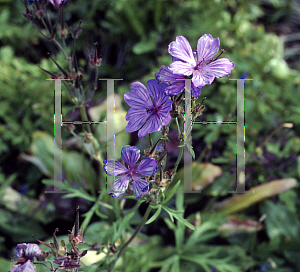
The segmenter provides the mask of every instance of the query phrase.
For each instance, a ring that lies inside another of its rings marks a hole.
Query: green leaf
[[[231,197],[220,202],[214,203],[212,210],[219,212],[223,214],[231,214],[245,209],[250,206],[267,198],[277,195],[286,191],[296,186],[297,184],[297,180],[292,178],[287,178],[289,179],[274,180],[262,185],[260,185],[250,188],[249,191],[253,191],[255,193],[247,193]]]
[[[115,221],[113,225],[117,227],[117,231],[114,231],[114,235],[112,240],[115,241],[116,241],[121,237],[122,233],[128,229],[130,219],[134,216],[135,212],[136,211],[133,211],[129,213],[122,219],[121,217],[116,223]]]
[[[164,204],[166,204],[172,197],[176,191],[180,184],[181,180],[179,180],[172,189],[163,203]]]
[[[144,54],[153,51],[155,49],[156,45],[155,41],[141,41],[137,43],[133,46],[133,52],[138,55],[140,54]]]
[[[100,212],[99,209],[96,209],[95,212],[95,214],[99,216],[99,217],[104,219],[108,219],[108,216]]]
[[[175,211],[167,207],[163,206],[161,207],[168,213],[170,217],[172,222],[174,222],[174,218],[172,217],[175,217],[178,221],[182,223],[189,228],[193,230],[197,229],[194,227],[196,226],[194,226],[185,219],[180,215],[179,214],[179,213],[183,213],[185,211]]]
[[[161,209],[162,207],[160,204],[157,210],[151,218],[149,219],[148,220],[145,224],[149,224],[153,222],[159,215],[161,213]]]
[[[42,180],[42,183],[46,185],[54,185],[55,183],[61,183],[62,189],[63,190],[72,192],[61,197],[66,198],[68,198],[79,197],[87,200],[93,202],[95,202],[96,199],[88,194],[81,188],[78,189],[73,187],[67,182],[62,183],[60,182],[62,181],[55,181],[52,179],[46,179]]]
[[[186,145],[192,156],[195,161],[195,154],[192,146],[188,143],[186,143]]]
[[[166,223],[169,228],[170,229],[175,231],[176,227],[174,223],[175,222],[173,222],[168,218],[164,218],[165,223]]]
[[[196,227],[194,226],[185,219],[177,214],[173,214],[174,217],[179,221],[189,228],[193,230],[196,230]]]
[[[149,204],[149,206],[153,209],[157,209],[162,205],[153,205]]]
[[[174,261],[173,263],[170,271],[173,272],[180,272],[180,260],[179,256],[175,255]]]

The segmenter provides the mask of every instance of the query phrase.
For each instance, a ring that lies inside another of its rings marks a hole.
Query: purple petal
[[[169,96],[174,96],[180,93],[184,88],[184,79],[185,79],[183,75],[174,74],[168,67],[163,65],[160,69],[158,73],[155,74],[155,77],[157,81],[163,82],[168,84],[171,86],[169,86],[165,89],[165,93]]]
[[[176,38],[176,42],[171,42],[169,46],[168,51],[172,56],[188,63],[192,64],[192,66],[195,66],[196,64],[193,54],[192,49],[188,41],[185,37],[181,36],[177,36]]]
[[[160,68],[158,73],[155,73],[155,77],[157,81],[164,82],[170,84],[176,81],[179,81],[176,79],[183,79],[185,78],[181,75],[173,74],[173,73],[169,68],[169,67],[164,65],[161,67]]]
[[[143,127],[139,130],[138,135],[138,137],[144,137],[146,134],[151,133],[157,131],[159,131],[161,127],[161,123],[159,117],[158,118],[157,114],[153,114]]]
[[[207,84],[211,84],[215,77],[213,74],[209,74],[204,72],[198,71],[197,71],[195,75],[194,75],[192,79],[192,83],[193,83],[195,87],[201,88],[205,85]]]
[[[16,253],[17,257],[22,258],[25,256],[25,252],[27,244],[25,243],[21,243],[23,244],[17,244],[16,249]]]
[[[121,155],[125,163],[128,165],[130,169],[133,169],[140,156],[140,151],[138,148],[134,146],[127,145],[122,148]]]
[[[13,265],[11,272],[34,272],[36,271],[36,267],[34,266],[30,260],[26,261],[28,262],[21,264],[23,265],[17,264]]]
[[[169,68],[173,73],[182,75],[189,76],[193,73],[194,69],[195,66],[190,65],[192,64],[182,62],[180,61],[174,61],[169,67]]]
[[[32,243],[28,243],[25,251],[25,256],[29,258],[33,258],[37,256],[40,256],[42,253],[42,251],[40,247],[36,244]]]
[[[235,64],[230,60],[226,58],[222,58],[212,62],[202,67],[201,69],[206,72],[219,78],[226,76],[228,76],[231,74],[231,70],[235,67]]]
[[[61,7],[62,3],[62,1],[60,0],[49,0],[49,2],[53,4],[54,7],[58,9],[59,8]],[[68,1],[69,0],[65,0],[64,2]]]
[[[182,92],[185,86],[185,83],[183,82],[181,83],[174,84],[172,85],[167,87],[166,90],[166,94],[170,96],[174,96]]]
[[[171,119],[170,112],[172,109],[172,101],[170,100],[168,100],[158,111],[157,113],[162,123],[162,125],[167,125],[169,124]]]
[[[128,187],[130,176],[126,174],[127,175],[125,175],[114,181],[114,183],[112,187],[111,188],[109,195],[113,197],[118,197],[123,194],[124,194],[126,190]]]
[[[184,76],[176,74],[173,73],[167,66],[163,65],[160,69],[158,73],[155,73],[155,77],[157,81],[164,82],[168,84],[171,84],[175,82],[179,82],[180,80],[184,80]]]
[[[146,112],[148,111],[144,108],[139,109],[135,108],[130,108],[127,113],[125,118],[128,122],[129,121],[126,127],[126,131],[130,133],[136,131],[141,128],[141,126],[145,123],[147,119],[151,114],[150,112]]]
[[[156,173],[158,169],[157,162],[154,158],[144,158],[139,165],[135,168],[135,172],[138,174],[145,176],[150,176]]]
[[[124,99],[129,106],[135,108],[150,108],[152,105],[152,103],[147,90],[145,86],[141,83],[139,82],[135,82],[133,83],[132,83],[130,88],[131,90],[131,92],[127,93],[124,95]]]
[[[165,103],[169,100],[169,96],[165,94],[165,90],[168,86],[167,84],[163,83],[158,84],[157,81],[158,80],[152,79],[147,81],[147,87],[152,98],[153,98],[153,102],[155,107],[158,107]]]
[[[128,172],[128,169],[119,162],[120,161],[113,160],[109,159],[111,160],[107,160],[103,161],[104,165],[103,168],[106,173],[110,176],[118,176],[124,174]],[[112,168],[114,167],[115,169]]]
[[[137,198],[138,199],[144,195],[145,194],[146,194],[149,189],[149,185],[148,182],[136,176],[133,176],[132,188]]]
[[[198,41],[197,46],[197,50],[198,56],[197,63],[198,63],[204,60],[207,61],[212,59],[218,51],[220,45],[219,38],[212,39],[214,38],[209,34],[204,34]]]
[[[199,97],[201,95],[201,91],[202,87],[195,87],[193,83],[191,85],[192,89],[191,90],[191,95],[195,97]]]

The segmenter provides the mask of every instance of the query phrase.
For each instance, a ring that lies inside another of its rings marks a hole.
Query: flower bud
[[[36,244],[32,243],[27,244],[25,243],[21,243],[23,244],[18,244],[16,248],[16,253],[19,258],[28,258],[33,259],[33,258],[41,255],[42,253],[42,251],[40,247]]]
[[[37,261],[45,261],[49,255],[51,253],[43,251],[42,250],[42,254],[41,255],[36,257]]]
[[[22,13],[22,14],[28,21],[32,21],[33,19],[33,14],[32,10],[29,10],[25,2],[26,12],[27,13]],[[29,2],[28,3],[29,5]]]
[[[89,55],[90,61],[90,65],[94,67],[96,66],[100,66],[102,61],[102,60],[101,56],[99,59],[98,57],[97,50],[96,45],[97,47],[97,43],[95,43],[95,53],[94,55],[92,54]]]
[[[71,26],[69,30],[70,31],[73,39],[77,39],[80,34],[82,31],[81,26],[82,20],[80,20],[79,25],[75,28],[73,30]]]
[[[45,10],[42,8],[40,8],[36,10],[35,9],[34,13],[39,19],[43,18],[45,15]]]
[[[61,39],[65,39],[67,37],[68,33],[68,28],[67,24],[64,24],[64,27],[61,27],[59,24],[57,27],[57,34]]]
[[[83,243],[83,229],[81,229],[80,235],[79,232],[79,206],[76,211],[76,217],[74,226],[73,226],[71,234],[68,235],[68,236],[70,243],[71,243],[76,246],[81,243]]]

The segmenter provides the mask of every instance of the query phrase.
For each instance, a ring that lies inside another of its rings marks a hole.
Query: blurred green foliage
[[[164,65],[171,64],[171,57],[167,51],[168,45],[179,35],[185,36],[195,50],[199,37],[207,33],[220,38],[220,48],[227,50],[224,56],[236,62],[231,78],[245,77],[253,80],[246,81],[245,89],[246,171],[246,188],[277,178],[300,178],[300,109],[300,72],[291,69],[286,61],[285,40],[274,33],[268,33],[265,28],[272,24],[279,24],[279,19],[299,11],[294,1],[254,1],[216,0],[212,1],[156,0],[151,1],[135,0],[89,1],[67,1],[65,18],[67,23],[77,25],[79,18],[83,20],[81,34],[75,44],[79,62],[84,66],[84,79],[92,84],[94,72],[88,65],[87,54],[93,52],[92,45],[96,40],[103,59],[102,65],[99,69],[99,78],[124,78],[116,84],[116,91],[121,97],[130,90],[130,82],[139,81],[145,84]],[[38,32],[21,14],[25,9],[22,1],[0,1],[0,176],[0,184],[2,192],[9,186],[20,189],[20,183],[31,180],[31,195],[26,189],[24,194],[38,199],[41,192],[33,186],[44,177],[52,178],[53,166],[53,108],[53,83],[45,80],[50,77],[35,65],[57,73],[57,67],[48,59],[47,51],[62,65],[66,65],[64,57],[51,42],[41,39]],[[272,271],[299,271],[299,207],[299,188],[296,187],[276,197],[263,201],[239,213],[243,216],[258,220],[264,213],[267,217],[264,222],[265,229],[261,231],[262,235],[238,232],[218,241],[220,234],[219,227],[227,218],[215,218],[204,212],[202,220],[196,231],[191,234],[181,222],[172,223],[165,212],[160,213],[163,220],[160,226],[169,232],[173,232],[174,244],[165,246],[160,236],[151,235],[146,243],[137,242],[135,249],[129,248],[125,251],[126,271],[147,271],[151,268],[158,268],[162,271],[211,271],[213,267],[220,271],[261,271],[261,265],[277,263]],[[96,200],[95,193],[99,186],[98,176],[104,172],[89,161],[91,146],[82,143],[83,136],[76,144],[71,141],[64,143],[64,169],[68,183],[65,187],[73,191],[69,197],[80,197],[88,202],[90,210],[85,214],[86,241],[93,244],[97,238],[103,243],[110,243],[122,238],[122,232],[133,233],[132,222],[139,222],[140,216],[131,218],[132,212],[126,210],[125,220],[114,222],[116,214],[121,212],[118,204],[108,197]],[[231,171],[235,169],[236,129],[234,125],[194,125],[192,134],[194,150],[199,157],[201,143],[211,146],[207,158],[222,168],[222,175],[211,182],[200,196],[186,197],[185,203],[178,193],[176,202],[171,201],[170,206],[181,210],[192,204],[195,210],[188,218],[191,223],[195,223],[196,212],[206,208],[202,200],[211,197],[226,196],[231,184]],[[219,121],[232,114],[231,120],[235,120],[236,104],[236,82],[224,78],[215,80],[213,84],[203,87],[199,102],[206,96],[203,121]],[[5,219],[0,225],[0,253],[7,258],[15,254],[8,243],[29,240],[33,228],[38,236],[46,235],[37,219],[23,217],[18,210],[10,210],[1,203],[0,215]],[[98,90],[89,107],[99,110],[94,118],[103,119],[103,99],[106,94],[106,82],[100,82]],[[25,152],[36,157],[30,157],[31,161],[38,168],[31,168],[24,174],[17,163],[19,154]],[[123,145],[130,143],[129,135],[124,131],[125,120],[117,126],[119,134],[116,149],[118,156]],[[63,113],[72,118],[73,104],[69,101],[70,93],[63,87]],[[281,127],[263,147],[257,148],[275,128],[284,123],[293,123],[293,128]],[[119,103],[115,114],[124,118],[128,105]],[[104,257],[98,264],[86,267],[85,271],[93,272],[107,261]],[[105,147],[105,133],[99,126],[96,135]],[[56,11],[48,5],[50,19],[56,19]],[[142,149],[146,147],[147,141],[140,139],[135,144]],[[1,268],[10,269],[11,264],[1,258]],[[68,201],[63,208],[73,213],[74,207]],[[49,222],[59,216],[53,206]],[[266,5],[274,10],[266,18],[264,9]],[[116,267],[119,272],[125,259],[120,259]],[[64,132],[63,137],[72,139],[70,133]],[[297,55],[289,55],[289,59],[297,60]],[[90,223],[93,217],[103,221]],[[196,161],[194,167],[200,167],[200,161]],[[71,45],[71,39],[66,40],[67,45]],[[70,185],[78,181],[77,187]],[[23,228],[17,227],[25,221]],[[83,182],[84,190],[79,189]],[[171,130],[176,128],[172,123]]]

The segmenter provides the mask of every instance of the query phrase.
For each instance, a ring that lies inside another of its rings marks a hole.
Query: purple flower
[[[37,244],[31,243],[25,244],[27,243],[21,243],[23,244],[18,244],[16,248],[16,253],[19,258],[24,258],[33,259],[33,258],[41,255],[42,254],[42,250],[41,249]]]
[[[155,77],[157,81],[163,82],[169,85],[165,90],[166,94],[170,96],[174,96],[182,92],[185,86],[185,77],[182,75],[174,74],[167,66],[163,65],[160,69],[158,73],[155,73]],[[195,97],[196,97],[200,96],[201,92],[201,88],[195,87],[195,86],[192,81],[191,84],[191,95]]]
[[[24,264],[18,263],[13,265],[11,271],[9,272],[34,272],[36,271],[36,267],[34,266],[30,260],[26,261],[28,262],[22,263]]]
[[[219,78],[230,75],[232,69],[236,66],[231,60],[224,58],[218,60],[219,56],[225,51],[222,50],[220,55],[213,59],[219,49],[220,43],[218,38],[214,39],[210,34],[205,34],[198,40],[197,47],[197,52],[193,51],[187,39],[182,36],[177,36],[175,41],[170,43],[168,51],[173,57],[173,62],[168,68],[175,74],[192,78],[193,86],[201,89],[204,85],[212,83],[215,77]]]
[[[143,137],[148,133],[150,133],[161,130],[161,125],[168,125],[170,121],[171,117],[169,112],[172,108],[172,102],[166,94],[165,91],[167,84],[161,83],[159,85],[155,79],[152,79],[147,82],[147,88],[142,84],[138,82],[131,83],[131,92],[125,94],[124,98],[127,104],[131,107],[128,111],[126,115],[126,120],[129,121],[126,127],[127,132],[131,132],[139,130],[138,135],[139,137]]]
[[[51,2],[56,9],[58,9],[62,6],[62,2],[66,2],[69,0],[63,0],[65,1],[61,0],[49,0],[49,2]]]
[[[149,189],[149,185],[147,181],[140,177],[146,176],[150,176],[156,173],[158,169],[157,162],[154,158],[144,158],[137,166],[136,164],[140,156],[140,150],[136,147],[128,145],[122,148],[121,154],[122,158],[127,166],[127,168],[119,162],[115,160],[105,160],[103,168],[109,176],[119,176],[119,179],[115,180],[113,185],[110,191],[109,195],[113,197],[117,197],[125,193],[128,186],[130,180],[132,183],[132,188],[137,198],[142,197]],[[113,166],[115,169],[114,171]]]

